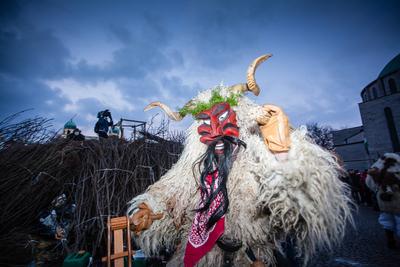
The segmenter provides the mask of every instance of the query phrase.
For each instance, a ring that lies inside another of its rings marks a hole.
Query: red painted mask
[[[200,141],[203,143],[208,145],[217,139],[223,136],[239,137],[239,129],[237,125],[236,114],[231,108],[229,104],[224,102],[216,104],[211,108],[200,113],[195,118],[204,121],[198,128],[198,132],[200,136]]]

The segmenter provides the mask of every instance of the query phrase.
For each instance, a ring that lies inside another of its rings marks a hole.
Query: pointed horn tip
[[[249,91],[253,92],[254,95],[257,96],[260,94],[260,89],[257,84],[254,77],[255,71],[259,65],[265,61],[273,55],[271,54],[265,54],[255,59],[250,65],[248,69],[247,76],[247,84]]]
[[[142,110],[147,111],[153,109],[155,107],[154,102],[149,104]]]
[[[274,55],[270,53],[269,54],[265,54],[260,57],[262,57],[267,59],[268,58],[272,57]]]
[[[259,64],[265,61],[271,57],[272,57],[272,54],[267,54],[263,55],[259,57],[255,60],[256,64]]]

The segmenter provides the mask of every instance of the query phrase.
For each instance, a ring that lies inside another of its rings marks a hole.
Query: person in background
[[[74,129],[74,131],[67,136],[68,138],[68,139],[76,141],[83,141],[85,140],[85,136],[83,135],[79,129]]]
[[[361,173],[360,174],[360,188],[361,202],[366,205],[368,206],[372,206],[372,202],[371,197],[372,194],[368,187],[366,186],[367,170],[365,170]]]
[[[98,120],[95,125],[94,130],[94,132],[98,134],[100,138],[108,138],[108,132],[110,125],[111,127],[113,126],[113,122],[111,114],[109,110],[107,108],[106,110],[98,112],[97,119],[98,117]]]
[[[400,156],[394,153],[385,153],[384,156],[377,160],[370,168],[366,180],[366,185],[374,192],[376,192],[377,200],[381,212],[378,220],[384,229],[387,241],[388,248],[392,249],[396,249],[396,241],[395,234],[400,238]]]
[[[361,188],[360,182],[360,178],[358,174],[358,170],[349,170],[349,183],[351,187],[351,193],[354,200],[357,204],[359,204],[361,203],[360,194],[360,186]]]

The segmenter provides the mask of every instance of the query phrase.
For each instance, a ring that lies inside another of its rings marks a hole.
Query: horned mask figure
[[[254,266],[263,262],[274,266],[274,251],[280,250],[282,243],[289,238],[294,241],[297,254],[302,256],[305,264],[319,246],[330,247],[342,238],[346,221],[351,218],[346,188],[337,178],[341,171],[334,156],[315,144],[307,137],[305,128],[290,130],[288,119],[282,109],[273,105],[258,106],[244,95],[247,91],[259,96],[260,89],[255,80],[255,71],[260,64],[272,55],[264,55],[254,60],[247,70],[247,83],[226,87],[222,85],[202,92],[188,102],[178,111],[174,111],[162,102],[152,102],[144,110],[159,107],[174,121],[180,121],[190,113],[196,120],[188,129],[185,147],[179,160],[165,175],[144,193],[131,200],[128,213],[131,217],[140,247],[149,255],[156,254],[164,248],[175,252],[168,264],[172,266],[220,266],[228,263],[232,266],[249,266],[248,257]],[[258,259],[252,252],[259,251]]]

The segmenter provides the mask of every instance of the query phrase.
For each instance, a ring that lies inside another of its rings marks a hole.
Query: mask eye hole
[[[229,112],[228,110],[226,111],[219,116],[218,118],[220,122],[224,121],[227,117]]]
[[[210,125],[210,119],[204,119],[203,122],[204,124],[209,125]]]

